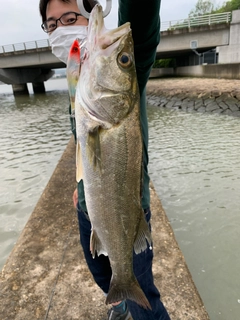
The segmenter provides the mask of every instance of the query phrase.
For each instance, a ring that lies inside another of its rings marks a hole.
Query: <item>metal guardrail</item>
[[[48,39],[41,39],[43,40],[31,41],[22,43],[12,44],[1,46],[0,47],[0,54],[22,51],[26,52],[28,50],[35,49],[50,48],[50,44]]]
[[[211,14],[200,16],[194,16],[184,19],[172,21],[164,22],[161,23],[161,31],[172,30],[184,28],[188,28],[200,26],[205,25],[212,25],[222,23],[230,23],[231,21],[231,16],[232,16],[231,12],[224,12],[226,13],[215,14]]]

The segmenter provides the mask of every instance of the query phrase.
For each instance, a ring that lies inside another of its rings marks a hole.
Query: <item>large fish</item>
[[[96,253],[108,255],[112,270],[112,277],[106,303],[111,303],[126,299],[131,299],[143,307],[152,309],[149,302],[141,289],[133,272],[133,249],[137,254],[147,249],[151,242],[151,235],[141,205],[142,155],[142,140],[140,122],[139,95],[134,60],[133,42],[129,22],[113,30],[107,30],[104,25],[101,5],[96,5],[90,16],[87,41],[85,45],[85,55],[82,62],[80,75],[76,90],[75,109],[77,140],[77,180],[83,179],[87,207],[92,227],[90,249],[94,258]]]

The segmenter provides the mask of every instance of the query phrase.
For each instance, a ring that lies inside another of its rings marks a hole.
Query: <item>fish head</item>
[[[134,57],[134,49],[131,29],[129,22],[112,30],[106,29],[104,23],[102,9],[101,5],[96,5],[91,13],[89,23],[87,40],[85,44],[85,53],[82,61],[80,78],[77,98],[81,99],[81,104],[90,115],[101,121],[106,122],[112,125],[121,122],[131,111],[139,97]]]

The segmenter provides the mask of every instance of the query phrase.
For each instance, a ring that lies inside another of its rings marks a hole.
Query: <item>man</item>
[[[144,160],[144,180],[142,202],[142,207],[145,213],[147,222],[149,222],[151,217],[150,206],[149,179],[147,170],[148,158],[147,148],[148,146],[148,130],[146,108],[146,85],[155,57],[156,48],[159,42],[159,35],[160,23],[159,18],[160,0],[153,0],[149,1],[141,0],[119,0],[119,25],[129,21],[131,25],[134,42],[135,59],[138,82],[140,94],[141,122],[143,138]],[[40,0],[40,11],[43,23],[42,26],[43,30],[48,33],[53,53],[60,59],[66,63],[69,49],[73,41],[77,38],[84,38],[87,34],[86,27],[88,23],[87,19],[81,15],[76,0]],[[128,320],[131,316],[135,320],[170,320],[169,316],[160,299],[160,294],[153,282],[152,265],[153,254],[151,248],[137,255],[134,252],[133,262],[134,272],[140,285],[151,305],[152,310],[145,310],[134,302],[129,300],[114,303],[108,314],[108,320]],[[108,257],[102,255],[98,256],[93,259],[90,250],[90,243],[91,225],[88,217],[84,194],[83,182],[79,182],[77,190],[74,193],[73,198],[74,204],[78,210],[78,214],[80,234],[80,239],[88,266],[98,286],[107,294],[111,278],[111,269]],[[83,2],[87,11],[90,12],[93,7],[97,2],[96,0],[84,0]],[[75,130],[73,122],[73,132]]]

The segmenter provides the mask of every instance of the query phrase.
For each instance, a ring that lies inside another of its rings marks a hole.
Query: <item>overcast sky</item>
[[[6,1],[0,0],[0,19],[1,23],[0,34],[0,45],[13,44],[35,40],[46,39],[47,35],[42,30],[40,26],[41,25],[41,21],[38,9],[39,0],[8,0]],[[182,19],[188,17],[190,10],[194,8],[198,0],[162,0],[160,16],[162,21],[168,21]],[[112,11],[106,19],[106,24],[107,28],[114,28],[117,23],[117,6],[118,0],[112,0],[113,2]],[[215,0],[215,4],[223,4],[224,0]],[[100,0],[104,8],[105,0]],[[146,6],[149,0],[146,0]]]

